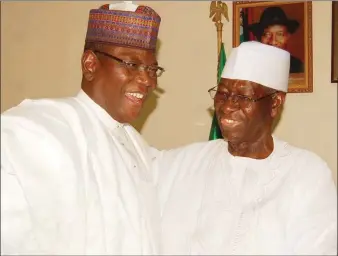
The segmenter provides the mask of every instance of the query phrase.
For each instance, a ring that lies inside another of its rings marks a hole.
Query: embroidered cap
[[[126,1],[122,3],[112,4],[107,4],[102,6],[98,9],[94,9],[90,10],[86,38],[85,42],[94,42],[139,48],[150,50],[155,50],[161,18],[153,9],[147,6],[136,5],[131,3],[131,1]]]

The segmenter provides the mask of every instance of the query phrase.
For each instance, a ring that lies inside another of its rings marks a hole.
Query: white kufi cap
[[[227,60],[221,76],[223,78],[244,80],[251,81],[276,90],[287,92],[288,86],[290,63],[290,53],[279,48],[254,41],[240,43],[239,47],[234,48],[230,54],[229,58]]]
[[[120,3],[110,4],[109,6],[109,10],[117,10],[128,11],[135,12],[136,8],[137,10],[138,5],[132,3],[132,1],[124,1]]]

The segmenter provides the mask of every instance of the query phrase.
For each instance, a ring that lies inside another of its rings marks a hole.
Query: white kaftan
[[[154,163],[157,169],[157,176],[160,193],[160,200],[162,216],[162,231],[161,254],[198,255],[337,255],[337,191],[332,178],[332,174],[325,162],[313,153],[292,146],[284,142],[274,138],[274,151],[269,157],[263,160],[258,160],[241,157],[235,157],[228,153],[227,144],[224,140],[219,140],[202,143],[198,143],[177,149],[161,152]]]
[[[7,111],[1,117],[1,240],[2,254],[59,255],[63,254],[94,255],[123,255],[128,254],[143,255],[158,254],[159,234],[159,210],[148,152],[148,147],[136,130],[130,126],[121,124],[114,120],[82,91],[75,97],[59,99],[27,100]]]

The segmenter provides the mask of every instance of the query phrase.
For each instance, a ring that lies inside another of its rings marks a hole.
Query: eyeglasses
[[[275,91],[272,93],[266,95],[259,98],[254,99],[250,97],[242,95],[236,94],[238,95],[231,95],[228,93],[217,91],[217,86],[214,87],[208,90],[208,94],[209,93],[211,98],[214,99],[216,99],[227,101],[230,97],[234,103],[238,103],[238,102],[242,103],[249,102],[257,102],[273,95],[277,93],[277,91]]]
[[[92,51],[96,54],[101,54],[114,60],[125,67],[129,70],[133,72],[138,71],[147,71],[150,76],[153,77],[160,77],[163,73],[165,71],[164,68],[157,66],[149,66],[142,64],[138,64],[126,61],[114,56],[109,54],[105,52],[94,50],[96,51]]]

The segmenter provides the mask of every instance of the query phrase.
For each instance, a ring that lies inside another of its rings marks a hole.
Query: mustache
[[[216,118],[220,120],[221,119],[227,118],[228,119],[237,120],[239,119],[237,115],[235,115],[232,113],[225,113],[221,111],[222,112],[216,112]]]

